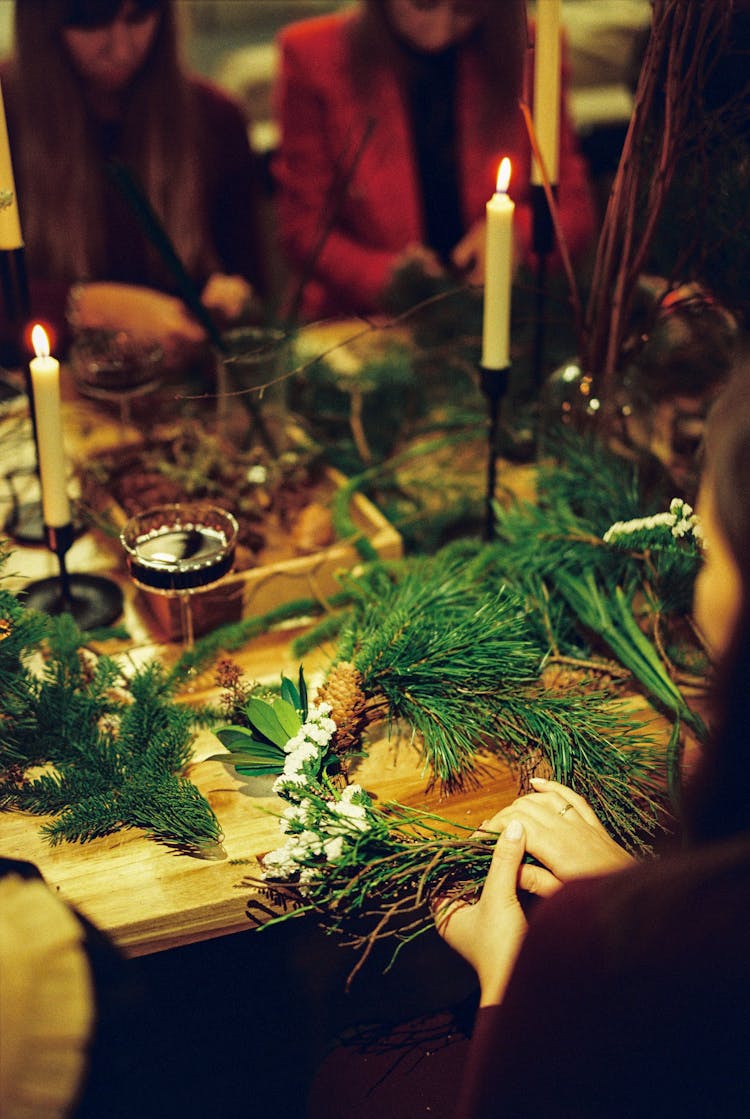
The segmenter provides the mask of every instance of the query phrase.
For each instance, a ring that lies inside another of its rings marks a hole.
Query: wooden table
[[[174,852],[132,829],[81,845],[49,846],[38,831],[45,818],[14,812],[0,813],[0,855],[35,862],[51,886],[111,936],[128,955],[142,955],[250,928],[244,909],[250,892],[241,882],[258,867],[256,857],[278,845],[279,834],[275,815],[284,804],[257,780],[242,778],[229,765],[202,760],[223,749],[210,731],[198,734],[189,776],[210,803],[225,835],[220,847],[201,858]],[[493,761],[483,787],[442,800],[437,792],[428,797],[422,759],[412,744],[377,740],[352,776],[382,800],[396,800],[408,805],[422,804],[456,822],[475,827],[515,796],[516,782],[503,763]],[[68,554],[68,570],[107,573],[122,584],[125,602],[124,620],[132,636],[132,656],[173,658],[177,647],[165,645],[110,550],[103,548],[92,531],[78,539]],[[294,678],[299,667],[290,647],[296,631],[287,629],[259,637],[234,657],[250,679],[278,683],[281,671]],[[43,547],[16,547],[9,565],[11,589],[16,590],[30,579],[56,575],[56,559]],[[7,415],[0,430],[4,460],[20,464],[31,457],[30,429],[22,411]],[[66,428],[85,428],[104,441],[113,434],[92,405],[69,396],[64,409]],[[331,650],[304,657],[307,679],[325,670]],[[213,686],[210,672],[195,681],[196,698],[204,698]],[[0,512],[3,523],[8,507],[7,498]],[[33,495],[34,477],[25,479]],[[232,860],[249,860],[249,865],[238,865]]]

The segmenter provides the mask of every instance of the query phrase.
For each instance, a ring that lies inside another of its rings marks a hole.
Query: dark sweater
[[[672,857],[610,877],[577,881],[537,908],[502,1006],[481,1010],[476,1021],[459,1114],[462,1119],[494,1116],[611,1119],[750,1116],[750,839],[746,839]]]

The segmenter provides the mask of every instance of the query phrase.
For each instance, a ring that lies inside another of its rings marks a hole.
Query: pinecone
[[[551,765],[540,749],[535,749],[523,758],[519,767],[518,795],[521,796],[531,792],[533,788],[530,783],[531,777],[537,777],[549,779],[553,779],[554,775]]]
[[[318,692],[317,701],[331,704],[331,718],[335,721],[337,728],[331,743],[333,750],[340,758],[344,758],[360,747],[363,730],[367,722],[367,698],[364,691],[362,675],[351,662],[341,661],[332,668],[326,680]]]

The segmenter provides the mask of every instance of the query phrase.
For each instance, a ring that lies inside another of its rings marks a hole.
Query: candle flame
[[[498,171],[496,186],[496,192],[501,193],[506,193],[509,185],[511,172],[511,160],[506,156],[501,160]]]
[[[48,357],[50,354],[50,346],[48,336],[45,330],[41,324],[37,324],[32,328],[31,339],[34,350],[37,357]]]

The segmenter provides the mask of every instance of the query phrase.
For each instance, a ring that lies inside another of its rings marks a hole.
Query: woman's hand
[[[454,267],[468,284],[480,286],[484,284],[485,276],[486,241],[486,223],[483,219],[473,225],[464,236],[454,247],[451,254],[451,261]]]
[[[428,279],[439,279],[445,275],[445,269],[436,253],[425,245],[418,243],[411,243],[398,256],[392,265],[390,277],[386,286],[388,288],[397,283],[404,274],[419,272]]]
[[[454,247],[451,254],[451,263],[456,270],[469,285],[482,286],[485,281],[486,257],[486,222],[484,218],[474,224]],[[522,254],[517,238],[514,238],[513,251],[512,272],[515,273],[522,258]]]
[[[241,319],[253,304],[254,294],[252,286],[240,275],[227,275],[220,273],[214,273],[209,278],[202,292],[201,301],[216,317],[221,327]]]
[[[502,831],[512,819],[522,821],[526,834],[526,849],[543,867],[525,863],[521,871],[519,883],[523,890],[543,896],[551,894],[565,882],[577,877],[610,873],[624,868],[636,860],[609,836],[593,810],[583,798],[562,784],[533,777],[534,792],[519,798],[482,827],[486,831]]]
[[[511,973],[526,932],[527,923],[517,897],[517,879],[525,848],[524,828],[519,819],[511,818],[507,823],[495,846],[488,874],[478,901],[473,903],[443,897],[432,906],[438,934],[476,970],[480,985],[480,1005],[493,1005],[501,1002]]]
[[[75,329],[126,330],[135,341],[147,344],[156,342],[162,347],[167,365],[176,362],[206,341],[206,332],[180,299],[151,288],[135,285],[105,282],[91,282],[81,286],[77,303]]]

